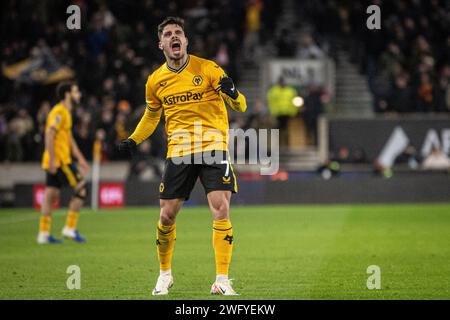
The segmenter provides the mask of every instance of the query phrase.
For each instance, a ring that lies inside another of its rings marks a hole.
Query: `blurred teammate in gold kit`
[[[51,227],[51,222],[52,206],[59,197],[61,187],[70,186],[73,190],[73,196],[69,203],[69,209],[65,225],[62,231],[63,236],[72,239],[77,242],[85,242],[85,238],[82,237],[76,229],[80,210],[86,196],[86,183],[82,175],[78,172],[77,168],[72,161],[72,154],[76,157],[83,173],[87,174],[89,170],[89,166],[79,149],[72,135],[72,121],[71,110],[80,102],[81,94],[77,85],[71,82],[63,82],[57,86],[57,95],[60,100],[60,102],[54,106],[47,117],[45,131],[45,149],[42,160],[42,167],[46,173],[46,180],[45,197],[41,209],[41,214],[39,226],[39,232],[37,240],[38,244],[57,243],[61,243],[62,241],[54,238],[50,233]]]
[[[204,187],[213,220],[213,243],[216,265],[216,279],[211,288],[211,294],[236,295],[228,275],[233,245],[233,231],[229,213],[231,194],[237,192],[237,181],[227,151],[229,123],[225,102],[236,111],[244,112],[247,108],[245,98],[235,87],[233,82],[215,62],[187,54],[188,40],[184,32],[184,20],[176,17],[168,17],[158,26],[159,48],[164,54],[166,62],[148,77],[146,85],[146,110],[134,133],[119,145],[121,151],[131,151],[153,133],[164,110],[166,131],[168,140],[168,150],[164,173],[160,187],[160,218],[158,222],[156,234],[157,249],[160,265],[160,273],[152,295],[165,295],[173,284],[171,264],[176,237],[176,217],[184,202],[189,196],[198,178]],[[212,163],[203,159],[209,154],[216,160]]]

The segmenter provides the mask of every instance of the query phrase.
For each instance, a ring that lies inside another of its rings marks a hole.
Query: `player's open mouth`
[[[175,43],[172,43],[171,48],[173,52],[179,52],[181,49],[181,43],[177,42],[173,42]]]

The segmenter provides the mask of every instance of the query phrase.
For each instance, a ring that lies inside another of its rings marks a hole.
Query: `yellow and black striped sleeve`
[[[211,62],[206,65],[206,74],[208,75],[211,85],[220,95],[230,107],[236,111],[245,112],[247,107],[246,102],[245,96],[238,90],[238,96],[235,100],[220,91],[220,79],[227,76],[224,70],[219,66],[211,61]]]
[[[160,108],[155,111],[151,110],[147,107],[141,119],[133,133],[129,138],[133,140],[138,144],[139,144],[148,138],[155,130],[160,120],[162,112],[162,109]]]
[[[221,92],[220,93],[221,96],[232,109],[239,112],[245,112],[247,108],[246,102],[246,98],[245,97],[242,93],[238,91],[238,97],[235,99],[233,99],[227,95]]]
[[[146,84],[146,108],[144,114],[141,119],[133,133],[129,138],[133,140],[138,144],[139,144],[148,138],[155,130],[160,120],[162,112],[162,106],[160,100],[156,96],[154,92],[154,86],[152,82],[152,76],[150,76]]]
[[[155,111],[161,109],[162,105],[162,104],[158,97],[156,96],[155,91],[156,86],[154,80],[153,82],[154,74],[153,74],[148,77],[148,79],[146,85],[146,105],[148,110]]]

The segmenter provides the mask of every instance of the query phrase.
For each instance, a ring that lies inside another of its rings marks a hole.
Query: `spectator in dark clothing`
[[[282,29],[280,32],[279,36],[276,40],[276,45],[278,49],[278,56],[281,57],[292,57],[295,55],[296,49],[296,44],[294,40],[293,42],[292,36],[290,31],[286,29]]]
[[[417,100],[418,106],[417,110],[421,112],[428,112],[433,111],[433,85],[431,81],[430,77],[428,73],[422,73],[420,76],[420,82],[417,91]]]
[[[434,111],[439,112],[450,112],[450,106],[449,102],[450,94],[450,86],[448,78],[444,77],[440,77],[438,83],[434,88],[433,94],[434,100]]]
[[[402,113],[411,111],[410,106],[412,102],[412,92],[411,88],[409,84],[407,75],[402,74],[396,77],[395,83],[391,91],[388,96],[387,107],[385,111],[394,111]]]
[[[374,96],[376,112],[432,112],[442,109],[442,94],[436,87],[435,78],[450,59],[450,25],[448,17],[448,4],[444,1],[433,0],[401,1],[385,1],[377,0],[369,3],[378,5],[381,10],[381,30],[371,30],[361,27],[359,18],[365,16],[366,5],[355,5],[351,2],[340,2],[341,10],[350,12],[352,24],[352,41],[356,42],[355,47],[363,48],[358,55],[361,65],[365,66],[362,71],[366,73],[370,90]],[[412,76],[406,83],[398,78],[403,72]],[[388,95],[384,89],[388,86],[392,87]],[[345,17],[341,17],[341,21],[345,23]],[[435,99],[439,96],[439,102]],[[346,9],[351,6],[350,10]]]
[[[311,84],[308,89],[308,93],[305,98],[304,102],[304,106],[302,110],[302,115],[306,125],[309,134],[313,143],[317,143],[317,125],[318,117],[323,113],[322,92],[321,88],[317,85]]]

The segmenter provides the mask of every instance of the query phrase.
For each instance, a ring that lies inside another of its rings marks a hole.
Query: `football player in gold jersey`
[[[236,111],[244,112],[247,107],[244,95],[237,90],[233,82],[216,63],[187,53],[188,40],[184,31],[184,21],[180,18],[168,17],[158,26],[159,48],[164,54],[166,62],[148,77],[146,85],[146,110],[134,133],[119,145],[121,151],[131,151],[153,133],[164,110],[165,125],[168,141],[168,150],[164,173],[160,187],[160,218],[157,225],[156,236],[157,249],[160,265],[160,273],[152,295],[165,295],[173,284],[171,264],[176,236],[176,217],[184,202],[189,196],[198,178],[204,187],[213,220],[213,244],[216,266],[216,279],[211,288],[211,294],[236,295],[228,276],[233,246],[233,231],[229,213],[231,194],[237,192],[237,181],[227,151],[229,123],[225,102]],[[206,161],[203,156],[212,156],[215,161]]]
[[[86,183],[83,177],[72,162],[72,154],[76,157],[84,175],[89,171],[89,165],[80,151],[72,135],[72,119],[71,112],[72,108],[80,102],[81,94],[77,85],[71,82],[63,82],[58,85],[57,90],[57,95],[60,100],[60,102],[54,106],[47,117],[45,131],[45,149],[42,160],[42,167],[46,173],[46,184],[44,201],[42,203],[38,237],[36,241],[40,244],[55,243],[61,243],[61,240],[56,239],[50,234],[51,226],[51,217],[53,204],[59,197],[61,188],[65,186],[70,186],[73,190],[73,196],[69,204],[69,209],[65,225],[62,231],[63,236],[72,239],[77,242],[85,242],[85,238],[80,235],[76,228],[79,215],[80,209],[86,196]]]

